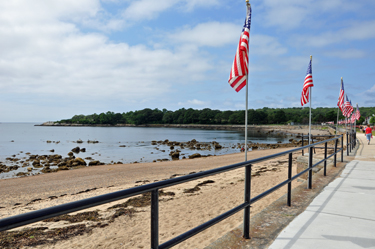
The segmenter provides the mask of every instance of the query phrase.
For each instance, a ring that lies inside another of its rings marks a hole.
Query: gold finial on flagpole
[[[310,60],[312,60],[312,55],[310,55]]]
[[[251,6],[249,2],[249,0],[246,0],[246,4],[247,6]]]
[[[341,77],[341,80],[343,80],[343,77]]]

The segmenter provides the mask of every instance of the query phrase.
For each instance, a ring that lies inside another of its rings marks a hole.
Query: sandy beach
[[[120,190],[152,182],[237,163],[244,161],[244,153],[237,153],[228,155],[154,163],[111,165],[105,165],[13,179],[0,180],[1,195],[0,218],[8,217],[14,215]],[[46,222],[39,222],[10,231],[18,234],[22,229],[44,227],[42,230],[33,230],[18,238],[20,245],[28,245],[33,248],[150,248],[150,207],[146,197],[133,197],[131,201],[125,199],[78,212],[84,213],[86,218],[73,220],[66,218],[50,220]],[[160,244],[219,215],[242,203],[244,196],[244,168],[175,186],[162,190],[166,194],[160,196],[159,208]],[[287,157],[281,157],[252,166],[252,197],[285,180],[287,176]],[[207,230],[174,247],[175,248],[203,248],[238,226],[242,223],[243,211],[219,223]],[[286,188],[278,191],[255,203],[250,210],[252,216],[286,193]],[[291,148],[280,148],[269,150],[257,150],[248,152],[248,159],[256,158],[288,150]],[[293,174],[296,174],[296,160],[300,153],[293,155]],[[303,128],[288,131],[294,133],[308,133]],[[328,134],[328,131],[312,130],[312,134]],[[293,188],[302,183],[303,180],[293,181]],[[1,239],[2,247],[7,246],[6,241]]]

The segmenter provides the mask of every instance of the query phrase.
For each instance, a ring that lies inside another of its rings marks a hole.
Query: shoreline
[[[82,154],[78,154],[81,148],[76,146],[67,155],[61,154],[54,154],[54,150],[49,150],[53,154],[48,153],[32,155],[28,152],[24,155],[9,155],[4,163],[0,162],[0,173],[8,174],[3,178],[21,177],[45,173],[51,173],[62,170],[68,170],[83,167],[88,167],[109,164],[123,164],[122,160],[117,160],[110,162],[101,162],[100,159],[94,159],[93,156]],[[165,153],[158,158],[153,158],[147,162],[157,162],[164,161],[183,160],[195,157],[206,157],[215,156],[217,150],[219,150],[218,154],[227,154],[225,153],[220,153],[220,150],[229,150],[229,154],[236,150],[240,151],[241,147],[245,143],[239,143],[224,147],[215,141],[211,142],[199,142],[194,139],[187,142],[179,142],[166,140],[164,141],[151,141],[151,145],[155,146],[156,151],[159,152],[159,146],[165,146],[160,151]],[[306,133],[307,129],[300,126],[295,127],[287,126],[260,126],[253,126],[252,128],[257,129],[257,132],[279,136],[283,136],[285,141],[291,136],[289,142],[279,143],[254,143],[249,140],[249,151],[293,147],[297,147],[301,145],[299,138],[301,133]],[[329,134],[327,130],[316,129],[311,131],[313,135],[322,134]],[[200,125],[194,127],[198,129],[205,127],[209,130],[213,128],[218,129],[223,126]],[[128,161],[124,163],[145,163],[142,160]],[[171,125],[174,127],[186,128],[186,126],[176,125]],[[213,149],[215,150],[214,156],[209,152]],[[84,142],[80,140],[75,142],[78,144]],[[82,148],[84,153],[86,149]]]
[[[227,124],[229,125],[197,124],[144,124],[140,125],[130,124],[118,124],[114,125],[106,124],[83,124],[61,123],[49,122],[45,122],[41,124],[35,124],[35,126],[43,126],[62,127],[60,126],[67,127],[141,127],[170,128],[188,128],[192,129],[213,130],[241,130],[245,128],[245,125],[233,125]],[[308,128],[308,125],[262,125],[248,124],[248,130],[256,129],[265,130],[278,130],[282,132],[284,130],[293,130],[304,129]],[[312,130],[323,126],[317,125],[313,125]]]

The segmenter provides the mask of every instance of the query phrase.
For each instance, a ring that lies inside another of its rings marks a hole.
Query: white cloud
[[[52,1],[38,0],[29,1],[23,0],[16,0],[12,1],[1,1],[0,4],[1,15],[0,20],[9,20],[11,23],[26,24],[32,20],[34,22],[42,22],[48,20],[54,20],[57,18],[63,18],[67,20],[71,20],[83,16],[93,16],[100,10],[100,4],[99,0],[82,0],[78,1],[72,0],[56,0]]]
[[[79,4],[74,1],[63,1],[65,6],[60,9],[58,0],[52,7],[50,2],[35,1],[36,5],[28,4],[20,9],[18,5],[0,3],[0,62],[0,88],[2,93],[27,94],[42,96],[53,96],[57,99],[63,97],[64,101],[70,99],[90,99],[117,98],[123,101],[132,101],[142,99],[156,99],[162,94],[170,91],[173,84],[177,82],[181,85],[195,79],[203,79],[206,70],[213,68],[208,59],[197,54],[195,50],[183,49],[175,52],[167,49],[151,49],[141,45],[131,46],[125,43],[112,44],[105,35],[94,33],[82,33],[74,23],[60,20],[60,16],[73,16],[82,12],[81,8],[88,7],[87,16],[91,13],[90,9],[99,9],[95,1],[81,1],[87,5]],[[44,9],[38,18],[35,17],[34,8]],[[23,17],[28,15],[34,15],[28,21]],[[43,12],[49,12],[44,17]],[[18,4],[22,5],[19,0]]]
[[[328,56],[335,57],[343,59],[351,59],[362,58],[366,56],[366,54],[363,50],[355,49],[345,49],[347,50],[335,51],[331,51],[324,53]]]
[[[258,34],[260,35],[254,35],[250,37],[250,54],[268,55],[271,56],[279,56],[284,54],[288,52],[287,48],[282,46],[275,37],[273,37],[266,35],[262,35]]]
[[[160,0],[156,1],[152,0],[141,0],[139,1],[132,1],[132,2],[128,8],[124,11],[123,16],[124,18],[132,20],[138,20],[147,19],[149,20],[154,18],[161,12],[173,6],[178,2],[174,0]]]
[[[293,38],[295,44],[300,44],[304,46],[318,47],[322,47],[338,43],[347,43],[350,41],[358,41],[370,39],[375,38],[375,21],[366,21],[362,22],[356,22],[349,26],[345,28],[338,30],[333,31],[325,32],[319,35],[298,35]]]
[[[283,1],[275,0],[263,0],[258,8],[264,11],[263,19],[265,26],[271,26],[280,28],[284,30],[289,30],[307,26],[311,28],[319,26],[319,27],[328,25],[327,20],[331,18],[335,18],[337,15],[348,13],[348,15],[360,11],[364,11],[368,8],[369,2],[356,2],[345,0],[332,0],[328,1],[324,0],[306,0],[302,1],[298,0],[287,0]]]
[[[265,1],[266,14],[264,18],[265,18],[265,24],[271,26],[278,26],[284,29],[291,29],[299,27],[305,19],[309,17],[310,11],[305,0],[303,5],[294,3],[287,3],[284,1],[271,1]],[[297,1],[300,2],[302,1]]]
[[[189,100],[185,102],[179,102],[178,105],[183,106],[193,106],[202,107],[206,107],[210,105],[210,101],[203,101],[195,99],[191,100]]]
[[[217,5],[219,5],[219,0],[204,0],[206,1],[198,0],[186,0],[186,6],[185,8],[189,11],[190,11],[197,7],[209,7]]]
[[[218,47],[229,44],[237,42],[239,38],[241,31],[239,26],[231,23],[209,22],[207,23],[202,23],[192,28],[188,27],[168,36],[170,40],[177,44],[192,44],[198,46],[205,46]]]
[[[181,11],[191,11],[194,9],[202,7],[209,7],[214,6],[219,4],[219,0],[208,0],[204,1],[198,0],[157,0],[159,1],[151,0],[141,0],[137,1],[132,1],[128,7],[123,13],[123,17],[129,20],[138,21],[144,19],[150,20],[156,18],[161,12],[166,11],[171,8],[176,7]]]

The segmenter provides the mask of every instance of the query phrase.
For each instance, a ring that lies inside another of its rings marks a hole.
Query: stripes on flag
[[[356,105],[356,111],[355,116],[356,114],[356,120],[359,120],[361,116],[360,113],[359,108],[357,103]]]
[[[341,84],[339,96],[337,105],[343,114],[344,98],[344,86],[342,78],[341,79]]]
[[[301,106],[309,102],[309,88],[315,86],[313,85],[312,72],[312,60],[310,59],[309,65],[307,71],[307,73],[305,77],[303,88],[301,96]]]
[[[246,84],[246,80],[248,72],[248,58],[249,42],[250,36],[251,14],[251,7],[252,6],[248,5],[247,10],[247,15],[241,35],[233,63],[230,74],[228,82],[233,89],[238,93]]]
[[[343,114],[344,116],[349,118],[351,113],[353,112],[353,108],[350,101],[349,100],[346,94],[346,100],[344,104],[343,110]]]
[[[350,102],[349,112],[349,116],[354,110],[353,106],[350,99],[349,104]]]

